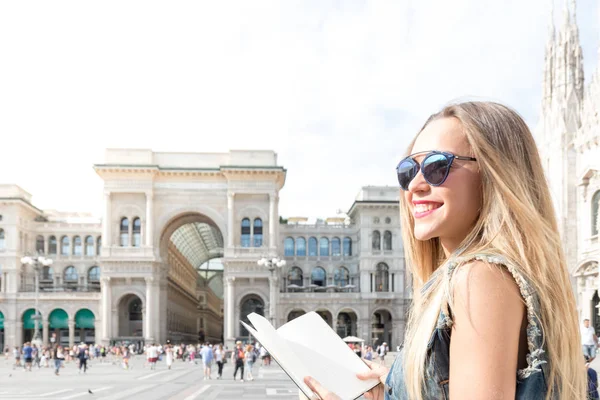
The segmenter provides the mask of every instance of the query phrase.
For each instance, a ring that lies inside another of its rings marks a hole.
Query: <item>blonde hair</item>
[[[476,253],[492,253],[500,255],[513,262],[516,269],[528,279],[539,297],[540,307],[539,317],[542,326],[549,369],[547,399],[554,398],[565,400],[585,398],[586,375],[582,359],[575,300],[567,269],[550,194],[536,145],[532,135],[522,118],[508,107],[492,102],[467,102],[448,106],[428,119],[421,131],[433,120],[445,118],[457,118],[478,162],[482,183],[482,209],[474,227],[459,247],[462,256],[467,257]],[[442,274],[436,274],[430,287],[421,294],[421,287],[446,260],[439,238],[421,241],[414,238],[414,220],[404,196],[400,196],[400,211],[406,260],[413,277],[413,300],[405,337],[404,370],[407,393],[411,399],[421,400],[423,395],[427,343],[434,329],[443,302],[448,300]],[[415,138],[408,149],[413,147]]]

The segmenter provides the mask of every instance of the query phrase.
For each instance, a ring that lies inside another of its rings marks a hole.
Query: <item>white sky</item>
[[[536,123],[540,104],[543,61],[551,0],[520,0],[286,1],[18,1],[0,0],[0,183],[16,183],[33,194],[37,207],[102,213],[102,183],[91,164],[103,162],[105,147],[151,148],[156,151],[212,152],[233,149],[272,149],[279,153],[279,163],[288,169],[287,183],[281,194],[280,215],[333,216],[337,209],[348,210],[361,185],[397,185],[394,169],[407,144],[428,116],[449,101],[464,98],[491,98],[515,107],[532,127]],[[598,42],[598,0],[579,0],[577,14],[584,53],[587,79],[596,65]],[[555,19],[562,22],[563,1],[556,1]]]

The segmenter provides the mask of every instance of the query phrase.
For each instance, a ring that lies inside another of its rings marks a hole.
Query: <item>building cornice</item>
[[[33,205],[28,201],[27,200],[20,197],[0,197],[0,202],[21,202],[28,206],[31,210],[41,214],[44,212]]]
[[[349,216],[353,214],[358,206],[363,206],[366,208],[370,208],[372,209],[377,208],[381,209],[382,208],[387,208],[391,209],[399,207],[399,201],[393,200],[356,200],[352,205],[347,213]]]

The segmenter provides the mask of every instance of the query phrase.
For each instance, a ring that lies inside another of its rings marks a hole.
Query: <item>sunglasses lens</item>
[[[450,161],[446,155],[442,154],[433,154],[428,156],[423,160],[421,168],[424,176],[428,183],[432,185],[441,185],[445,180],[448,174],[449,169],[450,165]]]
[[[403,190],[407,190],[410,183],[415,176],[418,172],[418,166],[412,159],[408,158],[402,161],[401,161],[397,168],[397,173],[400,186]]]

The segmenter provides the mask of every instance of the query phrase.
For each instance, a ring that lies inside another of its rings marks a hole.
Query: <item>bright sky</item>
[[[281,193],[280,212],[283,216],[334,216],[337,209],[348,210],[362,185],[397,185],[394,169],[407,144],[428,116],[450,100],[466,98],[494,99],[515,107],[533,127],[538,118],[544,53],[551,0],[523,0],[287,1],[59,1],[0,1],[0,183],[16,183],[33,194],[37,207],[102,213],[102,183],[91,165],[103,162],[105,147],[151,148],[156,151],[211,152],[233,149],[274,149],[281,165],[288,169],[287,183]],[[598,45],[598,0],[579,0],[577,13],[586,69],[586,80],[596,65]],[[556,0],[555,21],[562,21],[563,1]]]

